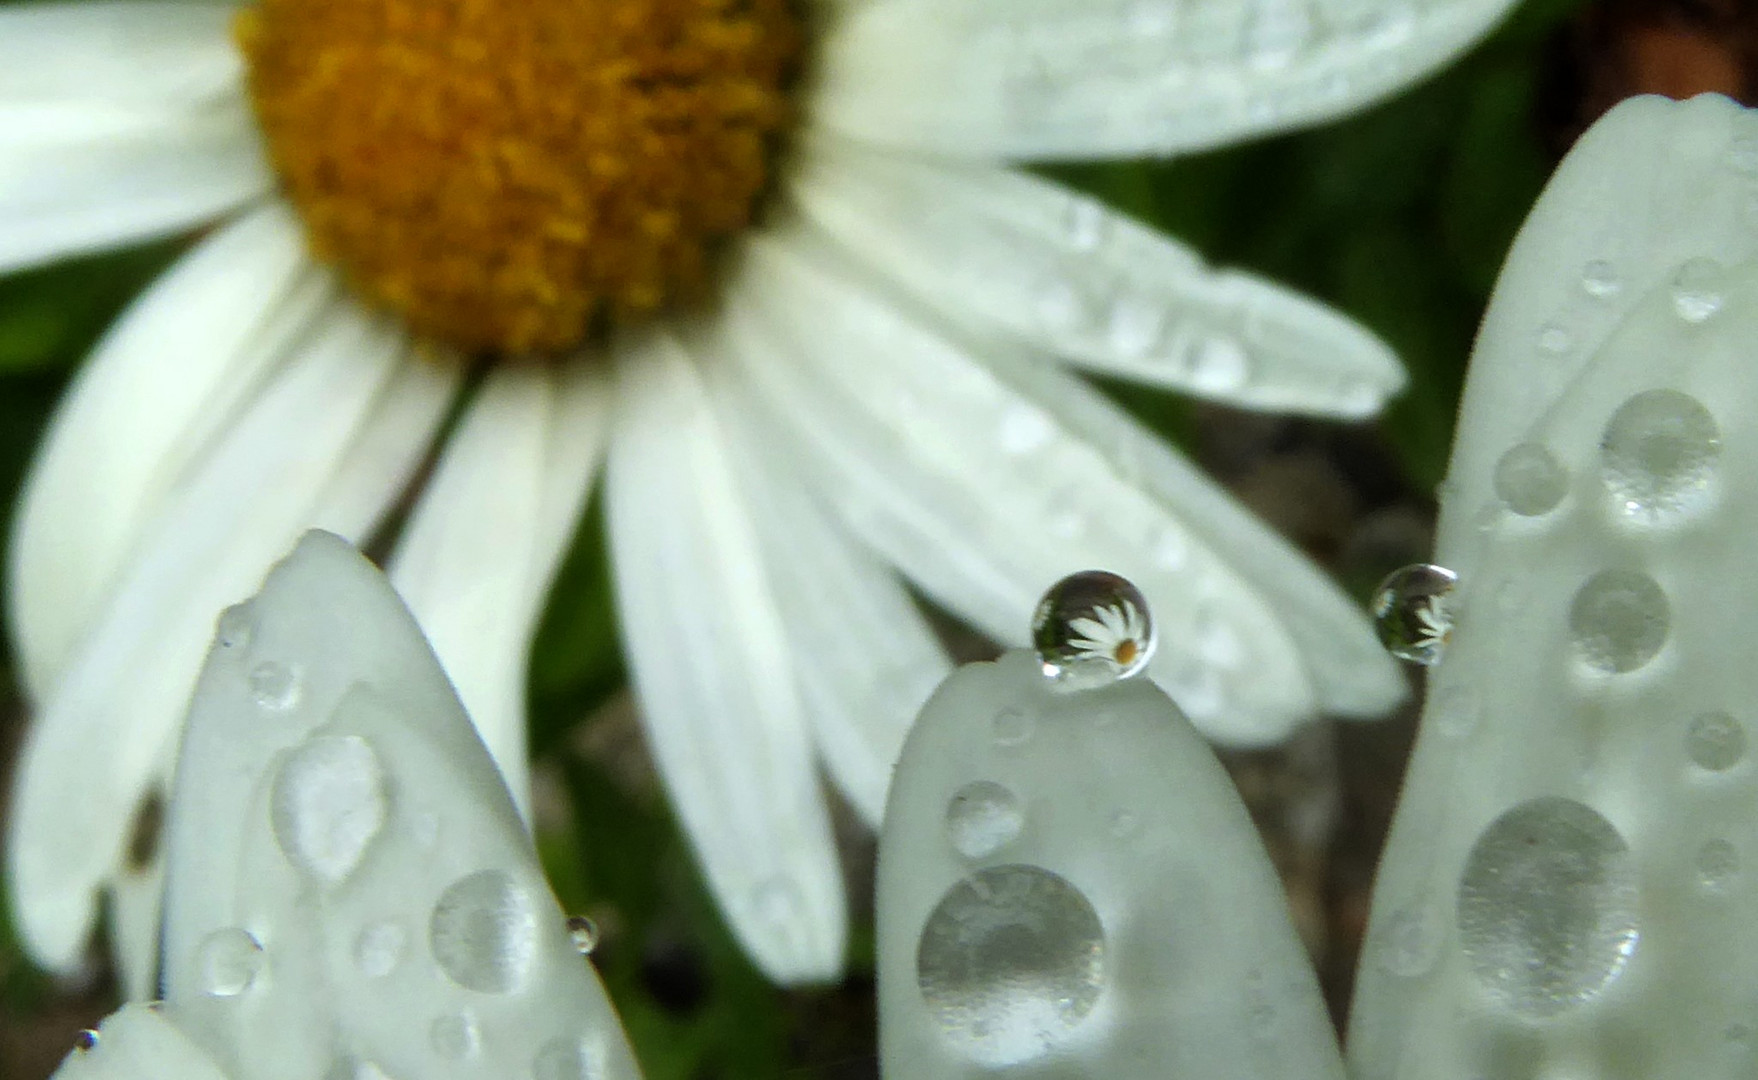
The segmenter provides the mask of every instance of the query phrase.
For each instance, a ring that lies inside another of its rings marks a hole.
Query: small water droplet
[[[1008,409],[1001,419],[999,430],[999,442],[1004,453],[1010,456],[1022,456],[1038,449],[1048,442],[1055,430],[1047,413],[1034,406],[1021,404]]]
[[[1588,666],[1610,673],[1622,673],[1636,670],[1650,661],[1665,643],[1670,629],[1670,608],[1664,592],[1647,574],[1630,570],[1607,570],[1594,575],[1577,592],[1570,606],[1569,623],[1573,639]]]
[[[588,917],[575,915],[568,918],[566,925],[570,940],[577,954],[582,955],[590,955],[596,948],[600,939],[600,930],[595,921]]]
[[[1200,393],[1223,394],[1239,390],[1248,382],[1250,375],[1249,357],[1243,346],[1234,338],[1218,334],[1211,334],[1198,340],[1191,350],[1189,378],[1192,389]]]
[[[1162,303],[1132,294],[1127,294],[1117,299],[1111,307],[1106,332],[1112,350],[1120,357],[1126,359],[1140,359],[1147,356],[1159,347],[1167,328],[1168,314]]]
[[[1458,578],[1451,570],[1432,564],[1414,564],[1395,571],[1383,580],[1373,595],[1371,606],[1377,633],[1384,648],[1395,658],[1426,666],[1439,663],[1453,630],[1453,614],[1449,605]]]
[[[1144,597],[1134,585],[1120,576],[1102,571],[1081,571],[1064,578],[1051,587],[1038,604],[1032,620],[1032,640],[1045,675],[1074,689],[1095,686],[1136,675],[1147,666],[1156,645],[1152,620]]]
[[[1110,815],[1108,826],[1111,835],[1120,839],[1131,835],[1137,830],[1139,823],[1136,815],[1126,810],[1117,810]]]
[[[1560,503],[1567,491],[1568,475],[1554,455],[1541,444],[1528,442],[1515,445],[1498,459],[1493,476],[1493,486],[1498,497],[1514,513],[1523,516],[1537,516],[1548,512]]]
[[[1065,219],[1067,243],[1072,250],[1080,252],[1089,252],[1098,248],[1105,238],[1109,221],[1107,209],[1092,199],[1080,196],[1070,196]]]
[[[1621,289],[1621,283],[1614,267],[1608,260],[1595,260],[1588,263],[1583,269],[1581,283],[1583,289],[1590,297],[1603,300],[1613,298]]]
[[[83,1029],[75,1037],[75,1046],[82,1053],[96,1050],[100,1042],[100,1033],[94,1029]]]
[[[359,864],[369,844],[378,835],[389,813],[383,768],[371,747],[363,738],[326,736],[309,739],[288,756],[276,774],[271,803],[271,823],[277,842],[291,864],[323,884],[334,886],[344,880]]]
[[[255,631],[256,619],[254,604],[250,600],[225,608],[216,622],[216,642],[220,647],[234,651],[242,651],[248,648]]]
[[[944,1036],[977,1063],[992,1067],[1022,1064],[1050,1053],[1093,1010],[1106,982],[1106,944],[1098,915],[1082,892],[1061,876],[1035,866],[1015,864],[983,869],[953,885],[935,906],[922,931],[916,957],[918,985],[928,1009]]]
[[[601,1057],[584,1039],[561,1037],[547,1041],[539,1050],[533,1060],[532,1070],[533,1080],[601,1080],[604,1074]]]
[[[248,676],[249,688],[252,698],[260,707],[275,711],[285,711],[297,705],[301,689],[299,675],[294,667],[274,661],[263,661],[253,667]]]
[[[1654,389],[1635,394],[1618,407],[1606,424],[1601,441],[1602,478],[1617,506],[1628,515],[1652,520],[1663,515],[1690,512],[1708,504],[1721,450],[1719,427],[1707,409],[1697,399],[1673,389]]]
[[[996,743],[1005,747],[1019,746],[1030,740],[1035,728],[1035,720],[1030,714],[1016,707],[1009,707],[998,712],[991,721],[991,730]]]
[[[430,1045],[437,1056],[448,1061],[458,1061],[474,1055],[480,1047],[480,1033],[476,1019],[469,1011],[457,1013],[443,1014],[432,1020],[429,1031]]]
[[[1472,970],[1491,995],[1513,1010],[1547,1017],[1595,996],[1623,971],[1637,945],[1637,890],[1627,844],[1607,820],[1585,804],[1559,797],[1543,797],[1517,805],[1492,822],[1471,848],[1460,882],[1457,913],[1461,945]]]
[[[1056,279],[1043,285],[1037,294],[1036,308],[1040,323],[1051,333],[1065,333],[1085,326],[1088,320],[1088,308],[1086,300],[1072,284],[1064,280]],[[899,409],[908,415],[919,413],[919,403],[913,402]]]
[[[981,860],[1006,847],[1018,838],[1025,822],[1018,797],[1008,788],[996,782],[983,780],[965,784],[954,793],[947,806],[944,823],[947,834],[954,848],[968,860]]]
[[[213,997],[233,997],[244,993],[251,985],[261,970],[264,962],[263,950],[256,938],[242,929],[226,928],[211,933],[198,945],[197,960],[200,982],[204,992]]]
[[[1537,339],[1538,346],[1541,351],[1552,356],[1558,356],[1567,352],[1573,344],[1572,336],[1566,328],[1556,323],[1548,323],[1540,329]]]
[[[1720,310],[1724,301],[1723,292],[1724,268],[1714,260],[1706,258],[1695,258],[1682,264],[1672,279],[1672,297],[1674,309],[1680,319],[1693,324],[1705,322]]]
[[[391,973],[401,961],[406,947],[407,933],[399,923],[387,920],[369,924],[360,931],[354,943],[353,959],[360,972],[368,978],[381,978]]]
[[[1729,840],[1717,838],[1708,841],[1701,845],[1696,854],[1695,862],[1699,887],[1708,892],[1719,892],[1726,889],[1739,871],[1739,858],[1737,850]]]
[[[1729,168],[1738,173],[1749,176],[1758,176],[1758,140],[1748,136],[1743,136],[1733,139],[1729,146],[1726,159]]]
[[[1732,768],[1742,760],[1746,746],[1746,734],[1741,724],[1726,712],[1714,711],[1700,714],[1692,719],[1686,733],[1686,750],[1691,761],[1700,768],[1713,772],[1721,772]]]
[[[1400,910],[1391,916],[1381,932],[1378,953],[1382,966],[1393,975],[1404,977],[1417,977],[1430,969],[1439,957],[1441,942],[1440,916],[1429,905],[1415,904]]]
[[[537,915],[529,895],[505,871],[485,870],[461,878],[445,890],[432,911],[429,934],[431,951],[445,974],[461,987],[486,993],[509,993],[524,983],[535,956],[538,939]]]

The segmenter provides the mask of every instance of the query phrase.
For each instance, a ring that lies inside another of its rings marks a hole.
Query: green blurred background
[[[1382,572],[1424,554],[1471,338],[1509,242],[1554,163],[1580,130],[1617,98],[1646,88],[1681,95],[1708,88],[1747,97],[1754,16],[1734,0],[1652,0],[1628,3],[1528,0],[1496,34],[1451,69],[1398,99],[1323,129],[1179,160],[1056,168],[1052,173],[1191,243],[1215,262],[1250,268],[1330,302],[1373,328],[1401,353],[1412,388],[1376,425],[1349,427],[1241,414],[1119,385],[1108,386],[1128,407],[1177,442],[1363,596]],[[531,679],[540,849],[565,908],[592,916],[604,930],[598,963],[651,1080],[708,1080],[727,1077],[874,1078],[869,840],[845,813],[846,855],[856,914],[851,975],[843,986],[815,991],[774,990],[745,962],[716,918],[645,760],[620,657],[596,506],[583,522],[539,635]],[[1270,840],[1336,1007],[1343,1007],[1372,871],[1409,737],[1409,718],[1334,732],[1312,778],[1312,755],[1234,755],[1230,761]],[[0,487],[10,507],[34,443],[75,366],[115,313],[181,249],[173,242],[0,278]],[[101,959],[86,979],[60,984],[29,968],[0,920],[0,1078],[46,1077],[76,1035],[114,1007],[114,992]],[[1340,792],[1340,832],[1319,851],[1294,846],[1278,825],[1278,810],[1313,782]],[[0,658],[0,759],[8,773],[27,715],[6,660]]]

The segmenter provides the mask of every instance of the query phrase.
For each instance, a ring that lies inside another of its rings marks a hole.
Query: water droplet
[[[1453,615],[1450,609],[1451,597],[1457,581],[1456,575],[1446,568],[1430,564],[1414,564],[1395,571],[1382,581],[1372,597],[1371,608],[1380,641],[1390,654],[1400,659],[1426,666],[1438,664],[1453,631]]]
[[[1714,772],[1725,771],[1735,766],[1743,757],[1746,746],[1746,734],[1741,724],[1725,712],[1713,711],[1700,714],[1692,719],[1686,733],[1686,749],[1690,760],[1700,768]]]
[[[1751,137],[1738,137],[1730,143],[1726,159],[1729,168],[1738,173],[1749,176],[1758,176],[1758,140]]]
[[[87,1052],[96,1050],[100,1042],[100,1033],[93,1029],[83,1029],[75,1037],[75,1047],[82,1052]]]
[[[601,1058],[584,1039],[561,1037],[547,1041],[539,1050],[533,1059],[532,1070],[533,1080],[599,1080],[604,1074]]]
[[[1161,342],[1167,326],[1168,313],[1162,303],[1134,295],[1124,295],[1112,305],[1107,325],[1107,334],[1111,348],[1119,357],[1126,359],[1140,359],[1155,351]]]
[[[1431,968],[1440,955],[1441,933],[1438,914],[1428,905],[1417,904],[1407,907],[1393,914],[1380,932],[1378,955],[1381,964],[1393,975],[1404,977],[1419,976]]]
[[[525,980],[535,956],[538,939],[537,915],[529,895],[505,871],[485,870],[463,877],[446,889],[432,911],[429,934],[431,951],[445,974],[463,988],[488,993],[507,993],[519,987]]]
[[[1591,297],[1602,300],[1614,297],[1621,289],[1621,283],[1614,267],[1610,262],[1603,260],[1595,260],[1587,263],[1583,270],[1581,282],[1583,290]]]
[[[1136,815],[1126,810],[1117,810],[1111,814],[1108,823],[1108,828],[1112,836],[1120,839],[1131,835],[1137,830],[1139,823]]]
[[[1512,1009],[1546,1017],[1598,995],[1624,969],[1638,942],[1636,919],[1637,890],[1627,844],[1610,823],[1590,807],[1567,798],[1542,797],[1518,805],[1495,820],[1478,839],[1468,856],[1460,883],[1457,915],[1461,944],[1471,968],[1490,994]]]
[[[1199,340],[1191,349],[1189,378],[1192,389],[1200,393],[1223,394],[1239,390],[1249,379],[1249,357],[1243,346],[1235,338],[1213,333]]]
[[[1537,516],[1548,512],[1560,502],[1566,493],[1568,484],[1567,474],[1554,455],[1543,445],[1536,443],[1520,443],[1509,449],[1499,458],[1494,470],[1493,483],[1496,494],[1511,511],[1522,516]]]
[[[1040,448],[1051,438],[1054,428],[1047,414],[1035,406],[1021,404],[1010,408],[1001,419],[999,431],[999,442],[1004,453],[1010,456],[1022,456]]]
[[[947,834],[955,849],[967,859],[976,860],[986,858],[1010,844],[1020,835],[1024,822],[1022,809],[1018,797],[1008,788],[996,782],[983,780],[968,783],[958,789],[949,800],[944,823]]]
[[[254,605],[250,600],[225,608],[216,622],[215,642],[222,648],[235,651],[247,649],[255,632],[256,618]]]
[[[391,921],[379,921],[364,927],[356,937],[353,950],[353,959],[360,972],[368,978],[379,978],[390,974],[401,961],[406,948],[407,934],[401,924]]]
[[[436,1056],[449,1061],[457,1061],[474,1055],[480,1047],[480,1032],[474,1016],[469,1011],[438,1016],[430,1024],[429,1035],[430,1044]]]
[[[298,673],[293,667],[274,661],[263,661],[253,667],[248,676],[249,689],[253,700],[262,708],[278,711],[285,711],[297,705],[301,689]]]
[[[1039,867],[1014,864],[984,869],[953,885],[934,908],[923,929],[917,951],[917,982],[929,1011],[945,1036],[976,1062],[993,1067],[1020,1064],[1046,1055],[1091,1012],[1105,984],[1106,947],[1101,924],[1088,899],[1066,879]]]
[[[1043,285],[1038,293],[1036,308],[1041,323],[1051,333],[1064,333],[1083,327],[1089,318],[1086,300],[1072,284],[1062,279],[1056,279]],[[901,402],[899,411],[912,416],[920,413],[919,403],[912,401],[907,403]]]
[[[991,728],[995,741],[999,745],[1009,747],[1022,745],[1030,739],[1035,727],[1035,720],[1031,715],[1016,707],[1009,707],[998,712],[991,721]]]
[[[198,946],[197,959],[200,984],[206,994],[216,997],[233,997],[241,994],[249,988],[261,970],[264,962],[263,950],[257,939],[243,929],[227,928],[210,933]]]
[[[585,916],[572,916],[567,919],[566,927],[573,947],[578,955],[590,955],[596,948],[600,939],[600,930],[595,921]]]
[[[271,804],[271,822],[276,840],[286,857],[297,869],[332,887],[352,873],[388,816],[388,799],[381,765],[370,745],[363,738],[323,736],[310,739],[293,751],[276,773]]]
[[[1182,568],[1188,560],[1190,547],[1188,538],[1183,531],[1175,527],[1168,526],[1156,533],[1151,544],[1151,557],[1156,568],[1168,571],[1174,571]]]
[[[1625,514],[1653,519],[1663,514],[1688,512],[1707,504],[1721,449],[1720,431],[1711,413],[1693,397],[1672,389],[1655,389],[1636,394],[1621,404],[1608,421],[1601,439],[1602,474],[1608,491]]]
[[[1640,668],[1654,657],[1665,642],[1670,628],[1670,608],[1664,593],[1648,574],[1630,570],[1605,570],[1593,576],[1577,592],[1570,606],[1569,623],[1575,644],[1591,667],[1610,673],[1624,673]]]
[[[1705,891],[1720,892],[1727,888],[1739,871],[1739,857],[1736,848],[1728,840],[1717,838],[1708,841],[1701,845],[1697,852],[1695,861],[1698,883]]]
[[[1537,340],[1539,349],[1544,353],[1554,356],[1562,355],[1570,349],[1573,343],[1572,337],[1568,330],[1560,324],[1550,323],[1540,329]]]
[[[1093,687],[1135,675],[1146,667],[1156,644],[1151,617],[1144,597],[1128,579],[1103,571],[1083,571],[1067,576],[1051,587],[1038,604],[1032,620],[1032,639],[1045,675],[1072,687]]]
[[[1109,221],[1106,209],[1096,201],[1082,196],[1071,196],[1068,201],[1065,221],[1067,242],[1072,251],[1089,252],[1099,247],[1105,237]]]
[[[1682,264],[1672,279],[1672,297],[1674,309],[1679,318],[1693,324],[1704,322],[1720,310],[1724,300],[1722,289],[1724,270],[1720,264],[1709,258],[1695,258]]]

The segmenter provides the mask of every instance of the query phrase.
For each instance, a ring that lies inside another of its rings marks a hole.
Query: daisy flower
[[[1261,743],[1317,711],[1373,714],[1402,691],[1355,608],[1318,572],[1070,370],[1096,370],[1243,406],[1360,418],[1398,388],[1403,374],[1382,343],[1324,308],[1246,274],[1212,271],[1174,242],[1004,163],[1184,151],[1325,119],[1391,92],[1456,54],[1499,16],[1507,0],[1260,2],[903,0],[530,2],[265,0],[245,11],[203,0],[7,5],[0,22],[0,269],[210,225],[210,230],[110,331],[67,395],[28,480],[9,552],[10,625],[35,715],[15,788],[8,851],[13,906],[32,957],[54,969],[76,963],[106,887],[118,927],[154,926],[154,863],[127,859],[131,833],[148,831],[213,612],[249,593],[271,561],[310,525],[363,540],[419,485],[388,565],[519,798],[523,790],[525,656],[550,578],[601,463],[624,642],[655,758],[727,919],[758,965],[780,981],[833,978],[844,950],[844,896],[818,768],[875,822],[907,720],[948,666],[910,588],[1003,640],[1015,640],[1043,584],[1086,565],[1125,572],[1163,614],[1154,674],[1214,738]],[[296,693],[296,672],[253,672],[265,700]],[[122,958],[138,990],[151,952]]]

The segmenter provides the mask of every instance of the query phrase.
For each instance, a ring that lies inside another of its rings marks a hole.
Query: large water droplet
[[[1542,797],[1518,805],[1495,820],[1478,839],[1467,858],[1459,889],[1457,916],[1462,947],[1472,969],[1489,993],[1511,1009],[1546,1017],[1597,995],[1624,969],[1637,944],[1637,891],[1627,844],[1608,821],[1585,804],[1559,797]]]
[[[1713,259],[1697,258],[1682,264],[1675,274],[1672,283],[1672,299],[1675,312],[1683,320],[1692,324],[1704,322],[1720,310],[1724,301],[1722,290],[1725,269]]]
[[[480,1030],[475,1017],[468,1011],[457,1013],[441,1014],[430,1023],[429,1036],[430,1045],[436,1055],[447,1061],[458,1061],[474,1055],[480,1047]]]
[[[253,700],[262,708],[274,711],[287,711],[298,703],[301,691],[300,677],[296,669],[286,664],[274,661],[263,661],[253,667],[248,676],[249,689]]]
[[[256,623],[255,606],[250,600],[225,608],[216,622],[216,642],[221,648],[236,651],[247,649],[254,635]]]
[[[1096,686],[1137,674],[1146,667],[1155,647],[1154,629],[1145,599],[1132,583],[1117,575],[1101,571],[1082,571],[1061,579],[1046,593],[1037,606],[1032,623],[1032,640],[1045,675],[1071,686]]]
[[[1711,772],[1721,772],[1732,768],[1743,758],[1747,739],[1744,729],[1731,715],[1720,711],[1702,713],[1693,718],[1687,729],[1685,743],[1688,757],[1698,767]]]
[[[578,955],[590,955],[596,948],[600,939],[600,929],[594,920],[585,916],[570,916],[566,924],[571,944]]]
[[[354,962],[362,974],[369,978],[380,978],[392,972],[401,961],[406,947],[407,935],[401,924],[389,920],[372,923],[363,928],[356,937],[353,950]]]
[[[1693,510],[1707,503],[1721,448],[1720,430],[1708,410],[1693,397],[1672,389],[1654,389],[1631,396],[1613,413],[1602,435],[1601,452],[1604,482],[1619,507],[1627,514],[1652,519],[1661,515]]]
[[[1370,605],[1379,639],[1388,652],[1400,659],[1427,666],[1439,663],[1453,629],[1453,615],[1450,609],[1451,597],[1458,578],[1451,570],[1433,564],[1415,564],[1400,569],[1387,576],[1375,591]]]
[[[215,997],[232,997],[242,994],[250,987],[263,967],[264,960],[263,949],[255,937],[240,928],[227,928],[212,932],[198,945],[197,962],[200,985],[204,992]]]
[[[382,766],[370,745],[362,737],[314,737],[295,749],[281,766],[275,778],[271,807],[271,822],[276,840],[289,861],[299,870],[332,887],[346,878],[359,864],[368,846],[384,825],[389,810]]]
[[[1583,270],[1581,284],[1584,291],[1590,296],[1596,299],[1611,299],[1621,290],[1621,283],[1614,267],[1610,262],[1603,260],[1595,260],[1588,263]]]
[[[1568,478],[1562,466],[1547,448],[1537,443],[1520,443],[1509,449],[1499,458],[1494,470],[1493,485],[1497,495],[1511,511],[1522,516],[1537,516],[1548,512],[1560,502],[1567,492]]]
[[[1007,865],[982,870],[953,885],[934,908],[923,929],[917,953],[917,980],[928,1009],[945,1037],[973,1059],[988,1066],[1016,1065],[1045,1055],[1091,1011],[1104,987],[1106,951],[1100,920],[1086,897],[1063,877],[1031,865]]]
[[[955,849],[969,860],[983,859],[1012,843],[1020,835],[1024,821],[1019,799],[1009,788],[992,781],[982,780],[965,784],[954,793],[948,803],[945,819],[946,832]]]
[[[536,913],[529,895],[504,871],[486,870],[464,877],[446,889],[435,906],[430,921],[430,949],[446,975],[463,988],[488,993],[508,993],[523,984],[536,953],[538,930]]]
[[[559,1037],[544,1043],[533,1059],[532,1070],[533,1080],[599,1080],[604,1075],[601,1057],[584,1039]]]
[[[1577,592],[1570,606],[1569,623],[1573,639],[1588,665],[1606,672],[1621,673],[1638,669],[1654,657],[1666,641],[1670,627],[1670,609],[1664,593],[1649,575],[1633,570],[1605,570],[1593,576]]]

